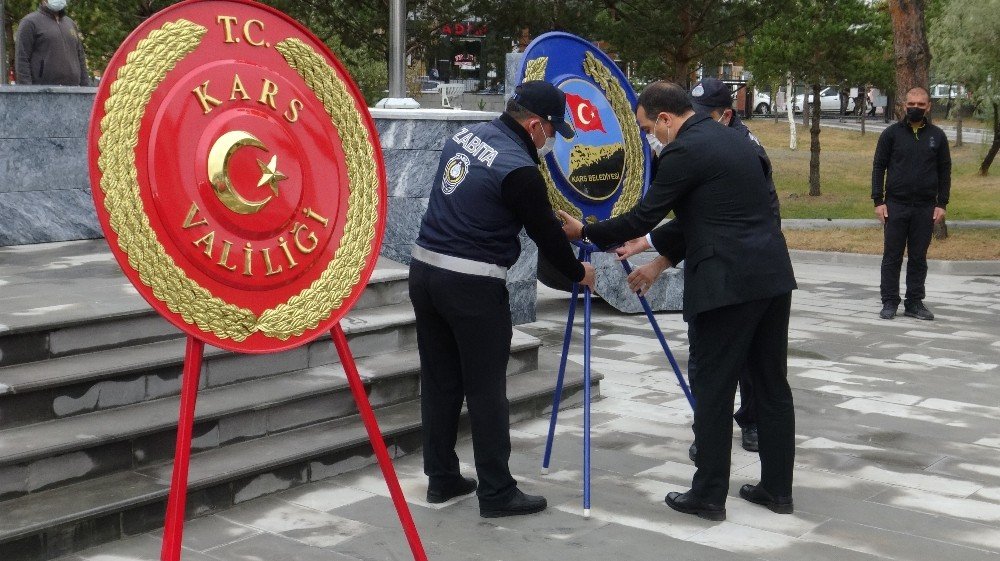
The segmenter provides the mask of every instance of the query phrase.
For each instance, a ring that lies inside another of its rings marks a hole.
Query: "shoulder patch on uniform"
[[[761,143],[757,137],[750,132],[748,130],[747,134],[747,138],[752,142],[758,145],[761,145]]]
[[[442,192],[446,195],[453,193],[456,189],[467,177],[470,165],[470,159],[464,153],[457,153],[448,160],[444,167],[444,171],[442,179]]]

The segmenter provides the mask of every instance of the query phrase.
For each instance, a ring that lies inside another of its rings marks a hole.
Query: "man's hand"
[[[888,217],[887,205],[883,204],[875,207],[875,214],[880,221],[880,223],[885,224]]]
[[[571,241],[580,240],[582,237],[583,223],[579,220],[562,210],[557,210],[557,214],[559,218],[563,223],[562,228],[567,237]]]
[[[939,207],[935,207],[933,214],[933,222],[938,225],[945,217],[946,212],[944,208]]]
[[[619,261],[625,260],[627,258],[643,252],[651,247],[645,236],[627,241],[621,246],[615,249]]]
[[[583,279],[579,282],[580,285],[588,287],[592,290],[596,287],[596,279],[595,268],[591,263],[587,262],[583,262],[582,264],[585,270],[585,275]]]
[[[629,275],[627,280],[630,288],[633,292],[637,292],[640,296],[644,296],[661,273],[672,265],[667,258],[661,255],[648,263],[633,270]]]

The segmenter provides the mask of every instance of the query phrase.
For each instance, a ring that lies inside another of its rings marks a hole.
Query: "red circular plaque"
[[[131,34],[111,59],[96,97],[89,133],[90,175],[98,217],[117,261],[140,293],[160,314],[190,335],[220,347],[241,352],[273,352],[301,345],[327,331],[347,313],[364,289],[377,260],[384,230],[387,194],[383,161],[375,127],[359,90],[337,58],[303,26],[274,9],[245,0],[184,1],[155,14]]]

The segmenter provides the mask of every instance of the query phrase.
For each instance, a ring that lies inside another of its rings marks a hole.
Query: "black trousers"
[[[509,296],[505,283],[499,279],[451,272],[414,260],[410,266],[409,290],[416,317],[417,337],[421,368],[421,399],[424,470],[432,485],[459,477],[459,463],[455,448],[463,397],[468,405],[476,469],[479,482],[477,493],[481,505],[494,506],[507,503],[517,487],[508,466],[511,449],[509,430],[509,403],[506,396],[506,374],[512,334]]]
[[[913,206],[887,201],[888,217],[884,226],[884,249],[881,267],[881,283],[880,288],[882,304],[900,304],[899,283],[904,247],[907,253],[907,268],[905,302],[908,304],[922,301],[925,296],[925,282],[928,270],[926,256],[932,238],[934,205]]]
[[[741,369],[746,368],[754,386],[754,401],[758,418],[761,467],[761,485],[775,496],[791,496],[794,453],[794,411],[791,391],[787,381],[787,339],[791,298],[789,294],[724,307],[701,313],[692,318],[690,324],[697,331],[697,343],[691,350],[698,366],[698,373],[691,382],[696,401],[694,430],[698,449],[692,492],[695,496],[715,504],[725,504],[729,486],[732,428],[730,417],[733,408],[737,383]]]
[[[739,379],[739,387],[741,404],[732,417],[743,430],[757,424],[757,419],[753,383],[749,371],[744,367],[740,372]],[[693,379],[697,376],[698,366],[692,349],[697,343],[696,330],[689,324],[689,358],[687,366],[689,385],[693,383]]]

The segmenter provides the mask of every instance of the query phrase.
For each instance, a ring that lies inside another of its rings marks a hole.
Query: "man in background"
[[[16,84],[29,85],[90,86],[91,82],[86,63],[81,33],[75,22],[66,15],[67,0],[42,0],[37,10],[24,17],[19,23],[15,44]]]
[[[880,318],[889,320],[895,317],[900,302],[899,279],[904,249],[907,253],[906,293],[903,302],[905,315],[924,320],[934,320],[934,315],[923,303],[927,270],[926,254],[930,244],[934,225],[944,219],[950,193],[951,177],[951,160],[947,137],[942,129],[930,123],[928,117],[931,110],[930,94],[922,87],[914,87],[907,91],[905,105],[906,113],[903,119],[885,129],[880,136],[874,155],[871,194],[875,207],[875,214],[884,226],[884,244],[880,288],[882,307]]]

